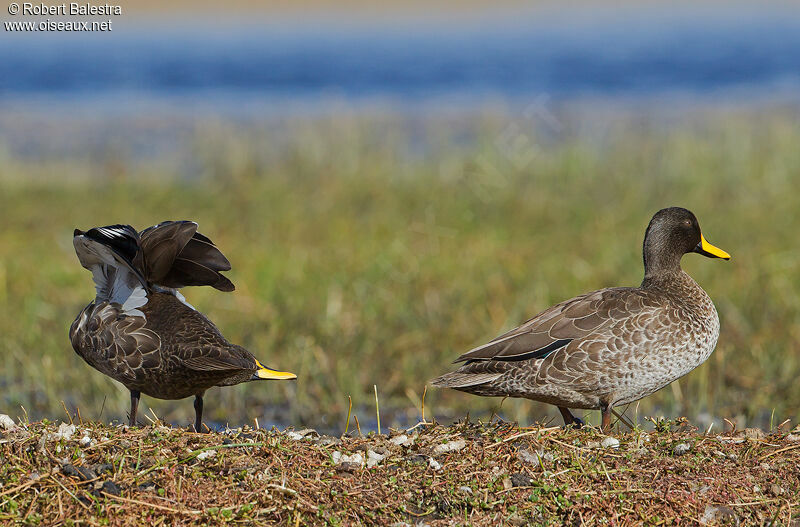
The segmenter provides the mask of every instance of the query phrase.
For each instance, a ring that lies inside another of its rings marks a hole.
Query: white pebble
[[[332,455],[333,460],[335,464],[350,463],[360,465],[364,465],[364,458],[361,453],[357,453],[350,455],[345,455],[338,451],[334,451]]]
[[[75,425],[65,423],[61,423],[57,431],[49,436],[49,440],[70,440],[75,433],[76,429]]]
[[[379,454],[372,450],[368,450],[367,455],[367,468],[371,468],[378,465],[382,460],[386,457],[385,454]]]
[[[314,438],[319,437],[319,433],[315,430],[311,429],[304,429],[296,431],[291,430],[286,432],[288,437],[293,440],[300,440],[306,438]]]
[[[429,458],[429,466],[435,470],[438,471],[442,468],[441,464],[437,462],[434,458]]]
[[[613,437],[607,437],[602,440],[601,445],[604,448],[615,448],[613,449],[619,448],[620,444],[619,440]]]
[[[406,434],[401,434],[392,438],[388,440],[391,443],[398,446],[408,446],[412,444],[413,440],[409,438]]]
[[[197,455],[196,459],[201,460],[201,461],[207,459],[211,458],[216,456],[216,451],[214,450],[210,450],[202,452],[201,453]]]
[[[87,435],[84,435],[79,442],[81,446],[86,447],[91,446],[92,442],[91,438]]]
[[[0,414],[0,429],[10,430],[16,427],[16,425],[12,418],[5,414]]]
[[[460,439],[455,441],[452,441],[442,444],[436,446],[433,451],[434,455],[440,454],[448,452],[453,452],[458,451],[464,448],[466,444],[465,440]]]

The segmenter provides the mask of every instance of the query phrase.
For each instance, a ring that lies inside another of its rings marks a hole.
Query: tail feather
[[[459,389],[489,383],[494,381],[503,375],[503,373],[474,373],[460,372],[456,371],[442,375],[430,381],[433,386]]]

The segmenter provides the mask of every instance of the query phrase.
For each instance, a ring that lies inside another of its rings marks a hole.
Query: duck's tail
[[[455,371],[442,375],[431,380],[430,384],[436,387],[441,387],[459,389],[480,385],[492,382],[501,377],[504,373],[472,373]]]

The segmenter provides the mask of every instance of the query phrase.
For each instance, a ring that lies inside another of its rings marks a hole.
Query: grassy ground
[[[229,338],[250,348],[264,363],[297,372],[299,382],[254,384],[210,391],[206,399],[207,419],[239,425],[258,419],[342,431],[350,395],[364,424],[378,388],[385,424],[418,420],[425,380],[445,371],[456,356],[560,300],[600,287],[638,284],[642,275],[640,246],[650,215],[663,206],[682,205],[696,211],[707,239],[734,255],[729,263],[688,254],[683,265],[715,299],[723,326],[717,350],[707,363],[676,384],[643,401],[637,414],[687,415],[701,423],[724,417],[762,425],[800,417],[800,254],[797,237],[800,127],[788,115],[747,112],[696,117],[666,128],[639,121],[604,121],[600,129],[584,133],[567,128],[554,135],[533,130],[513,116],[483,117],[468,125],[403,127],[351,117],[301,123],[282,136],[228,124],[199,124],[185,134],[181,160],[130,154],[122,147],[70,158],[20,155],[0,150],[0,205],[5,221],[0,233],[0,408],[19,416],[23,405],[31,419],[63,415],[62,402],[88,419],[124,419],[129,397],[123,389],[82,362],[71,349],[66,333],[77,312],[94,296],[89,273],[79,266],[71,245],[72,229],[122,222],[141,228],[165,219],[195,219],[232,261],[233,294],[200,289],[186,291],[188,300],[215,321]],[[487,416],[500,403],[451,392],[429,391],[425,400],[429,417]],[[530,402],[507,400],[499,412],[523,424],[556,415],[550,408]],[[192,413],[191,401],[165,402],[142,399],[168,422],[189,423]]]
[[[757,429],[706,436],[686,425],[661,422],[655,432],[634,431],[611,438],[592,429],[570,430],[555,428],[520,429],[508,424],[416,427],[413,431],[355,437],[322,436],[310,430],[294,432],[239,429],[220,434],[196,434],[159,425],[131,429],[94,424],[40,423],[19,426],[0,435],[0,521],[30,525],[239,525],[244,524],[315,525],[410,525],[421,521],[430,526],[461,525],[757,525],[796,525],[800,520],[800,435],[777,431],[767,435]]]

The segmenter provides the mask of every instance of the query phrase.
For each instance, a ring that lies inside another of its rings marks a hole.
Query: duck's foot
[[[136,426],[136,421],[138,405],[140,398],[140,391],[136,390],[130,390],[130,405],[129,422],[129,426],[133,427]]]
[[[203,433],[202,424],[203,400],[202,394],[195,395],[194,406],[196,414],[196,418],[195,422],[194,429],[196,433]]]
[[[572,426],[575,428],[582,428],[585,424],[583,420],[574,416],[567,407],[558,407],[559,410],[564,420],[565,426]]]
[[[601,410],[602,420],[601,431],[605,434],[611,433],[611,419],[613,408],[610,404],[601,403]]]

